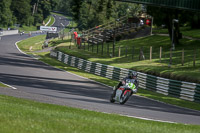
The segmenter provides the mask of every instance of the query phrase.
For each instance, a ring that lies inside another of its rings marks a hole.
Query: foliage
[[[0,25],[4,26],[8,26],[12,24],[12,19],[14,19],[11,11],[10,8],[12,0],[1,0],[0,5]]]
[[[71,5],[70,4],[72,0],[59,0],[57,6],[56,5],[56,10],[57,10],[67,15],[72,15],[71,10],[71,6],[70,8]]]
[[[0,5],[0,26],[7,27],[13,26],[15,24],[20,24],[21,26],[25,25],[27,26],[36,25],[37,23],[41,23],[40,24],[50,15],[50,11],[54,9],[54,8],[57,4],[57,1],[55,0],[1,0]]]
[[[199,132],[200,128],[198,125],[189,125],[173,123],[160,122],[144,120],[123,116],[115,114],[109,114],[92,111],[63,106],[43,103],[36,102],[28,100],[6,96],[0,95],[0,109],[1,107],[0,113],[1,119],[0,128],[0,132],[5,133],[40,133],[46,132],[47,133],[93,133],[91,132],[100,133],[106,133],[104,132],[110,133],[114,132],[115,133],[127,132],[140,133],[146,133],[150,132],[157,133],[161,133],[159,132],[166,133],[172,132],[181,133],[195,133]]]
[[[93,27],[103,24],[107,23],[107,22],[120,17],[123,16],[128,16],[128,14],[134,15],[141,11],[141,5],[132,4],[128,4],[123,2],[116,2],[113,0],[77,0],[71,1],[71,0],[67,2],[64,4],[68,7],[69,4],[67,3],[70,3],[71,10],[73,18],[78,24],[78,28],[81,30],[83,29],[87,29]],[[69,13],[69,9],[63,10],[63,6],[59,7],[58,6],[58,10],[63,11],[66,15],[68,11]],[[120,5],[128,5],[123,7],[126,7],[122,9],[123,6]],[[60,0],[62,2],[66,0]],[[123,15],[122,13],[123,11]]]
[[[199,26],[200,20],[200,13],[198,12],[193,12],[184,10],[174,9],[165,8],[161,7],[147,6],[147,13],[150,15],[154,17],[154,25],[158,26],[165,25],[165,26],[168,30],[170,37],[172,41],[172,29],[173,25],[175,29],[173,34],[174,42],[175,44],[179,44],[179,39],[181,39],[181,36],[179,26],[186,26],[190,25],[191,28],[200,28],[200,24]],[[176,19],[180,21],[178,22],[173,24],[173,19]]]

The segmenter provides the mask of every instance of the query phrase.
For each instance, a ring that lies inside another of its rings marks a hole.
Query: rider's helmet
[[[134,71],[130,73],[130,78],[136,78],[138,74],[136,74],[138,73]]]

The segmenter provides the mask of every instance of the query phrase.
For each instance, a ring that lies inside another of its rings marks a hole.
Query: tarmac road
[[[16,42],[23,39],[28,38],[28,35],[18,36],[20,35],[12,35],[8,36],[3,36],[0,42],[0,81],[16,88],[17,89],[4,88],[0,88],[0,94],[2,94],[36,100],[37,101],[55,104],[63,105],[97,111],[111,113],[115,113],[132,117],[157,120],[189,124],[196,124],[200,125],[200,112],[169,105],[152,100],[137,96],[133,96],[123,105],[116,103],[113,104],[109,102],[109,98],[112,91],[112,89],[108,87],[95,82],[70,73],[54,68],[43,63],[35,59],[20,52],[15,45]]]
[[[53,15],[53,16],[55,19],[56,20],[52,26],[55,27],[57,27],[58,32],[62,30],[63,28],[69,24],[69,20],[65,17],[63,16]]]

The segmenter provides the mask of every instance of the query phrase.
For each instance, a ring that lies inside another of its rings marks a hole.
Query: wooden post
[[[85,49],[85,39],[84,41],[84,51]]]
[[[70,45],[70,50],[71,48],[72,38],[72,34],[71,36]]]
[[[172,47],[170,50],[170,67],[172,64]]]
[[[103,48],[104,44],[104,40],[102,43],[102,48],[101,55],[103,55],[103,50],[104,46]]]
[[[99,47],[99,43],[97,42],[96,46],[97,44],[97,55],[98,53],[99,49],[98,51]]]
[[[160,47],[160,61],[161,63],[162,55],[162,47]]]
[[[196,49],[194,49],[194,53],[193,62],[193,67],[197,66],[196,65]]]
[[[109,43],[107,43],[107,54],[109,57]]]
[[[139,60],[143,59],[144,61],[145,59],[145,57],[143,51],[143,47],[141,47],[140,50],[139,56]]]
[[[150,46],[150,62],[152,59],[152,46]]]
[[[134,59],[134,47],[133,45],[132,52],[132,59]]]
[[[126,49],[126,58],[127,56],[127,45],[125,51]]]
[[[184,66],[184,48],[182,51],[182,66]]]
[[[121,54],[121,47],[119,45],[119,53],[118,55],[120,58]]]

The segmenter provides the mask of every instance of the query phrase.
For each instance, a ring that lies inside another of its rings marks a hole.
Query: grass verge
[[[18,42],[18,46],[22,51],[27,52],[35,51],[43,49],[42,48],[42,44],[44,43],[45,39],[46,36],[44,35],[40,35],[38,36],[32,37],[28,39],[24,40],[19,43]]]
[[[52,26],[54,24],[55,20],[55,19],[51,14],[50,18],[51,16],[51,20],[47,26]]]
[[[0,83],[0,87],[9,87],[5,85],[6,84]]]
[[[200,38],[200,29],[192,29],[189,27],[180,27],[180,32],[184,35],[182,36],[186,36],[194,38]],[[162,28],[160,29],[153,29],[153,33],[160,34],[168,34],[168,30],[164,28],[165,29]]]
[[[181,133],[196,133],[200,131],[200,126],[196,125],[191,125],[177,124],[148,121],[132,118],[130,118],[113,114],[108,114],[97,112],[85,110],[62,106],[56,105],[47,104],[16,98],[5,96],[0,95],[0,116],[1,120],[0,125],[0,132],[4,132],[9,133],[13,132],[28,133],[26,132],[32,133],[36,133],[34,132],[40,133],[44,132],[53,133],[59,133],[74,132],[86,133],[90,132],[103,133],[107,132],[112,133],[112,132],[117,133],[125,132],[146,133],[152,132],[157,133],[161,133],[159,132],[166,133],[172,132]]]

